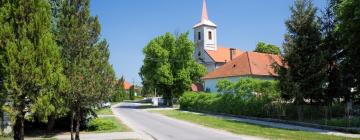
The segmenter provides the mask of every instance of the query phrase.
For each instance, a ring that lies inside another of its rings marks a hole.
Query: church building
[[[209,19],[207,11],[206,2],[207,1],[203,0],[203,7],[202,12],[201,21],[193,27],[194,31],[194,36],[195,50],[194,57],[197,62],[204,65],[207,68],[208,72],[214,71],[216,69],[228,62],[232,60],[243,53],[243,52],[238,49],[232,48],[227,48],[219,46],[218,47],[217,40],[217,26],[211,21]]]
[[[239,49],[233,48],[227,48],[217,45],[217,28],[216,24],[211,21],[208,16],[207,8],[206,4],[206,0],[203,0],[202,16],[200,22],[193,27],[194,31],[194,38],[195,48],[194,57],[196,61],[200,64],[204,65],[208,69],[208,74],[202,78],[204,81],[204,89],[209,92],[217,92],[216,85],[218,81],[223,79],[227,79],[233,82],[237,81],[241,78],[246,78],[248,77],[266,80],[270,80],[274,79],[278,76],[274,69],[274,65],[282,65],[281,59],[282,60],[281,56],[269,54],[253,52],[244,52]]]

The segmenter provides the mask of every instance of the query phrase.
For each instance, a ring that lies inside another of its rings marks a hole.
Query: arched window
[[[198,40],[201,40],[201,32],[198,32]]]
[[[212,40],[212,32],[210,30],[208,33],[209,40]]]

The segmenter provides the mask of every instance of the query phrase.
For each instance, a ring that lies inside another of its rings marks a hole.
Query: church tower
[[[194,52],[198,52],[202,50],[206,50],[217,51],[217,34],[216,30],[217,26],[211,21],[209,20],[206,3],[206,0],[203,0],[202,14],[200,23],[197,24],[193,27],[194,31],[194,42],[196,47],[195,49],[196,51]]]

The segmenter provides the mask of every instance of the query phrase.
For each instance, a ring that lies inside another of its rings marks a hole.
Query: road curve
[[[187,122],[174,119],[157,114],[148,112],[142,109],[138,109],[139,104],[133,103],[122,103],[112,107],[112,109],[115,115],[136,132],[142,135],[143,139],[152,140],[240,140],[257,139],[252,137],[235,135],[230,133],[219,130],[208,128],[198,125]]]

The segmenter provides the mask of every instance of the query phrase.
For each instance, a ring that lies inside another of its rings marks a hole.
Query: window
[[[212,32],[210,30],[208,33],[209,40],[212,40]]]
[[[198,40],[201,40],[201,32],[198,32]]]

